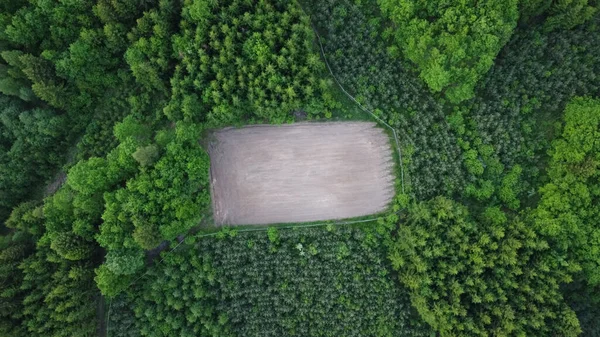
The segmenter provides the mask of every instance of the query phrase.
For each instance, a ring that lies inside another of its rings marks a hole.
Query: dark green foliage
[[[409,327],[407,301],[401,290],[394,284],[385,268],[383,256],[377,249],[366,245],[364,232],[357,229],[342,229],[331,232],[317,229],[297,231],[280,231],[277,240],[273,242],[263,234],[246,235],[214,242],[214,248],[206,250],[218,252],[210,258],[219,280],[219,291],[226,300],[219,302],[217,309],[225,314],[238,336],[252,335],[271,336],[396,336],[416,334]]]
[[[181,33],[173,38],[173,47],[180,62],[171,81],[173,88],[172,100],[164,112],[171,120],[206,121],[218,125],[235,123],[247,119],[261,121],[279,122],[290,121],[294,110],[311,107],[309,112],[317,115],[328,112],[336,104],[328,91],[329,84],[315,75],[324,69],[318,55],[313,50],[313,35],[309,21],[297,4],[291,1],[261,1],[254,3],[238,0],[226,3],[202,0],[187,3],[182,11]]]
[[[577,314],[582,330],[582,336],[587,337],[599,337],[600,335],[600,312],[600,286],[591,287],[583,282],[574,282],[564,287],[565,298],[571,307]]]
[[[42,0],[34,0],[26,4],[19,10],[14,15],[10,24],[6,29],[5,33],[10,42],[16,45],[21,45],[25,49],[34,52],[39,52],[43,50],[65,50],[71,43],[77,39],[80,30],[84,27],[89,27],[95,23],[95,19],[90,15],[92,2],[82,1],[72,1],[59,3],[49,6]]]
[[[27,320],[24,311],[26,303],[24,303],[25,298],[29,296],[28,292],[22,287],[25,275],[20,267],[24,260],[32,256],[35,252],[35,241],[43,231],[43,227],[41,210],[35,202],[21,204],[14,209],[5,225],[14,230],[0,237],[0,336],[28,336],[26,325]]]
[[[101,213],[102,208],[101,199],[91,197],[84,195],[80,195],[68,187],[64,187],[52,196],[45,199],[44,208],[45,227],[47,231],[44,236],[51,241],[50,247],[65,259],[74,260],[79,260],[90,256],[95,246],[93,239],[96,231],[95,226]]]
[[[120,122],[126,116],[131,113],[131,108],[127,98],[127,92],[122,92],[118,93],[114,92],[107,99],[99,103],[94,110],[95,118],[86,127],[83,135],[81,139],[77,144],[77,160],[86,159],[93,157],[104,157],[119,144],[118,140],[114,134],[114,126]],[[133,85],[133,79],[128,79],[128,85]]]
[[[5,223],[6,227],[14,229],[26,233],[37,236],[41,235],[43,231],[43,207],[34,201],[24,203],[20,204],[14,208]]]
[[[97,292],[94,287],[92,266],[87,262],[79,262],[75,263],[67,262],[54,255],[47,246],[40,247],[38,242],[38,250],[35,255],[29,257],[18,267],[23,271],[24,279],[21,287],[27,294],[23,302],[24,306],[23,312],[24,325],[27,329],[27,336],[54,337],[81,336],[95,336],[97,327],[96,314],[96,306]]]
[[[521,21],[523,22],[534,21],[541,18],[545,21],[543,25],[545,31],[549,31],[561,29],[571,29],[578,25],[583,23],[593,17],[598,9],[598,2],[595,0],[524,0],[519,2]]]
[[[418,198],[426,198],[439,194],[451,194],[464,189],[466,173],[463,168],[462,150],[458,145],[457,136],[449,124],[440,104],[434,99],[418,77],[397,61],[386,52],[387,44],[380,38],[381,19],[376,17],[371,7],[365,5],[361,6],[349,1],[309,1],[312,19],[324,38],[324,46],[326,54],[335,74],[346,88],[363,104],[371,109],[388,123],[397,129],[405,156],[410,156],[408,167],[411,183],[411,188]]]
[[[596,93],[600,90],[600,59],[594,56],[600,53],[600,35],[590,24],[571,31],[558,31],[544,35],[535,30],[519,31],[499,56],[496,63],[478,88],[478,95],[471,103],[470,112],[462,116],[468,120],[467,131],[464,138],[474,147],[491,146],[493,153],[490,158],[495,158],[507,169],[511,169],[518,164],[522,169],[521,178],[519,186],[522,192],[533,196],[539,183],[540,171],[543,167],[551,139],[554,135],[554,122],[559,119],[566,104],[574,95],[584,95]],[[485,178],[501,182],[501,176],[486,169]]]
[[[439,196],[431,201],[410,206],[407,215],[401,219],[397,232],[397,240],[391,248],[390,258],[399,275],[401,282],[408,287],[411,301],[424,320],[443,336],[467,335],[474,336],[502,335],[575,336],[581,331],[574,312],[564,303],[559,287],[560,283],[571,281],[570,270],[556,258],[547,241],[533,230],[532,225],[519,219],[505,219],[499,209],[488,209],[479,220],[471,218],[464,206]]]
[[[133,306],[136,318],[134,327],[130,327],[130,329],[139,331],[142,336],[205,336],[224,337],[233,336],[227,325],[226,316],[220,319],[215,307],[216,303],[215,293],[210,291],[212,285],[215,281],[214,270],[209,261],[202,257],[199,252],[194,249],[190,249],[165,256],[164,265],[161,264],[149,270],[146,278],[142,279],[143,285],[138,291]],[[123,329],[118,326],[112,328],[118,331]]]
[[[62,258],[50,249],[47,237],[40,237],[44,230],[44,221],[41,210],[35,203],[26,203],[19,206],[11,215],[7,224],[16,230],[5,236],[0,236],[0,295],[2,299],[0,307],[0,335],[16,337],[27,336],[39,337],[95,336],[97,327],[96,314],[96,302],[98,291],[94,288],[92,266],[89,261],[81,261],[73,262]]]
[[[129,295],[121,295],[110,301],[108,306],[110,311],[107,314],[107,336],[116,337],[137,337],[141,336],[140,331],[135,327],[136,319],[133,310],[133,296]],[[136,291],[132,289],[129,293],[135,293]]]
[[[23,273],[18,268],[19,264],[28,256],[33,252],[33,240],[29,236],[22,233],[15,233],[0,237],[0,335],[5,336],[26,336],[26,331],[22,325],[23,313],[23,299],[26,294],[21,288],[21,284],[23,280]]]
[[[491,67],[497,54],[510,37],[518,19],[517,0],[493,1],[452,1],[378,0],[383,14],[392,21],[396,42],[403,55],[418,66],[420,76],[433,92],[442,92],[454,104],[473,97],[475,84]]]
[[[21,102],[16,99],[0,94],[0,222],[4,221],[9,213],[11,208],[26,198],[31,196],[35,190],[41,190],[44,182],[53,174],[57,167],[64,159],[63,148],[67,131],[65,118],[54,110],[37,108],[29,109]]]
[[[397,130],[402,146],[408,192],[376,224],[365,223],[363,228],[269,229],[265,232],[210,231],[209,159],[202,138],[210,128],[251,123],[285,123],[300,115],[313,119],[330,118],[333,109],[359,110],[343,105],[320,55],[310,21],[296,1],[130,0],[0,0],[0,336],[93,336],[105,325],[109,336],[325,336],[499,335],[572,336],[580,331],[597,336],[600,274],[598,194],[598,96],[600,92],[600,44],[598,0],[446,1],[382,0],[378,1],[308,0],[302,3],[321,34],[328,61],[344,87],[365,106]],[[108,322],[97,324],[98,301],[108,299]],[[566,103],[575,95],[592,97],[574,100],[566,110],[562,132],[560,122]],[[462,199],[466,206],[441,198],[413,204],[440,195]],[[521,24],[505,47],[517,20],[518,10]],[[62,164],[61,178],[49,182]]]
[[[30,82],[34,93],[40,98],[56,108],[65,110],[70,119],[72,136],[76,136],[85,130],[85,135],[80,146],[80,158],[86,158],[92,155],[104,155],[116,145],[112,132],[112,126],[132,110],[126,98],[132,95],[145,95],[137,91],[128,66],[124,59],[124,54],[128,47],[127,34],[150,4],[146,2],[116,1],[102,1],[98,3],[82,1],[62,2],[51,4],[36,0],[29,3],[15,13],[6,29],[6,38],[13,48],[20,48],[18,61],[9,62],[13,68],[12,77],[19,80],[18,71],[22,72]]]
[[[223,235],[219,238],[199,238],[196,245],[178,247],[175,252],[164,255],[164,262],[153,267],[139,292],[142,298],[134,304],[138,329],[146,336],[193,336],[198,335],[219,336],[417,336],[425,332],[410,327],[407,299],[387,270],[381,249],[367,244],[365,233],[358,229],[347,228],[328,231],[322,228],[279,231],[276,241],[263,232]]]

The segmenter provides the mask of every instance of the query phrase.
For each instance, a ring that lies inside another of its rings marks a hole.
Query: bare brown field
[[[326,123],[300,123],[280,126],[258,125],[236,129],[228,128],[215,132],[209,151],[211,159],[211,179],[214,219],[217,224],[259,224],[304,222],[362,216],[383,211],[392,199],[394,192],[392,168],[394,164],[389,140],[386,134],[372,122],[330,122]]]

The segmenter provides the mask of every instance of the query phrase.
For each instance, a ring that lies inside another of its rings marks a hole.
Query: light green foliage
[[[150,145],[138,148],[132,155],[137,162],[143,167],[151,166],[155,162],[159,155],[158,148],[156,145],[152,144]]]
[[[535,213],[535,224],[540,231],[552,237],[552,244],[559,247],[565,258],[581,265],[588,282],[593,285],[600,285],[600,210],[597,206],[600,202],[600,142],[600,101],[588,98],[575,98],[565,107],[564,128],[561,137],[553,142],[548,172],[550,181],[540,189],[541,199]]]
[[[498,208],[488,208],[479,220],[470,217],[465,207],[448,199],[439,197],[427,202],[418,203],[410,207],[406,216],[400,220],[396,241],[390,248],[390,258],[402,283],[408,287],[412,304],[424,320],[443,336],[467,335],[472,336],[507,335],[547,335],[576,336],[580,331],[579,324],[573,311],[563,302],[559,287],[560,283],[570,281],[570,273],[552,254],[547,242],[534,231],[531,225],[518,219],[507,220]]]
[[[208,176],[209,172],[209,160],[208,155],[198,142],[201,130],[198,125],[182,123],[178,123],[174,130],[169,131],[172,135],[161,133],[157,138],[169,140],[161,146],[153,144],[149,146],[162,154],[152,166],[144,166],[136,171],[130,171],[126,186],[107,191],[103,194],[104,208],[99,233],[96,237],[97,242],[109,251],[105,266],[97,271],[98,275],[96,280],[104,295],[115,296],[123,287],[116,274],[132,274],[143,267],[140,251],[156,248],[162,240],[173,240],[179,235],[200,224],[203,219],[210,204],[210,197]],[[139,143],[135,141],[139,124],[128,120],[114,128],[117,136],[125,141],[108,155],[109,168],[114,162],[116,172],[121,172],[117,168],[131,165],[131,160],[137,166],[134,157],[140,158],[139,150],[132,152]],[[130,254],[122,255],[125,247]],[[121,268],[128,265],[127,270]],[[116,281],[113,287],[111,281]]]
[[[150,133],[150,129],[139,121],[133,116],[129,115],[120,122],[114,126],[114,135],[119,141],[124,142],[131,138],[137,141],[148,139]]]
[[[465,164],[467,168],[468,172],[474,175],[479,175],[483,174],[484,170],[484,168],[483,164],[479,158],[478,159],[478,154],[476,150],[471,149],[471,150],[466,151],[464,155],[465,160]]]
[[[268,237],[270,242],[273,243],[277,243],[279,238],[279,235],[277,229],[274,227],[269,227],[267,231]]]
[[[472,183],[467,185],[465,189],[465,196],[473,197],[479,201],[483,201],[491,198],[495,190],[493,182],[489,180],[480,180],[476,183]]]
[[[108,164],[106,159],[94,157],[87,160],[78,162],[74,167],[69,170],[68,178],[67,182],[72,189],[83,194],[90,195],[96,193],[105,191],[111,185],[111,181],[108,177]]]
[[[199,145],[197,140],[199,135],[198,130],[193,126],[179,124],[176,131],[176,139],[166,147],[165,153],[156,163],[153,168],[136,176],[136,178],[129,181],[127,186],[128,200],[124,207],[136,229],[141,228],[135,232],[143,231],[143,227],[150,226],[158,229],[162,238],[169,240],[198,224],[203,217],[202,210],[208,208],[210,201],[210,195],[208,187],[208,181],[209,159],[207,154]],[[145,241],[137,241],[140,246],[147,249],[154,248]],[[142,238],[139,234],[135,238]]]
[[[104,264],[95,270],[96,275],[94,279],[96,284],[95,285],[100,291],[103,295],[107,297],[112,298],[123,292],[127,290],[134,280],[133,275],[127,275],[117,274],[113,272],[109,269],[107,265]]]
[[[518,209],[520,205],[520,201],[517,197],[521,189],[519,182],[522,173],[522,169],[520,165],[516,165],[503,177],[501,186],[499,192],[499,196],[502,201],[510,208],[514,210]]]
[[[378,0],[382,11],[394,24],[396,40],[406,58],[417,64],[421,77],[433,92],[442,92],[454,104],[473,97],[476,83],[491,67],[497,54],[510,37],[517,23],[518,13],[516,0],[502,1],[450,1],[446,0],[428,1],[406,0]]]
[[[128,249],[126,250],[117,250],[109,251],[106,256],[105,266],[112,272],[117,275],[129,275],[133,274],[141,269],[144,265],[144,261],[145,255],[143,251],[139,250]]]
[[[97,246],[95,239],[102,245],[102,240],[97,237],[98,227],[102,221],[101,217],[105,211],[105,194],[116,188],[127,179],[133,176],[138,169],[138,165],[132,155],[143,138],[135,137],[136,133],[130,133],[133,128],[127,129],[124,125],[117,134],[124,137],[123,142],[108,154],[106,158],[93,157],[79,162],[68,172],[67,185],[45,200],[44,212],[47,231],[45,237],[51,242],[50,247],[62,257],[71,260],[78,260],[88,258]],[[122,244],[122,239],[113,244]]]
[[[55,234],[52,241],[51,248],[55,251],[62,257],[69,260],[82,260],[87,258],[91,255],[92,247],[89,243],[85,241],[80,237],[69,232],[60,232]]]

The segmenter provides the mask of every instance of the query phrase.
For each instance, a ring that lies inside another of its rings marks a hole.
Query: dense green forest
[[[600,2],[596,0],[229,0],[94,0],[0,0],[0,336],[578,336],[600,336]],[[207,136],[215,127],[325,120],[373,119],[348,98],[340,85],[362,105],[396,130],[402,152],[394,203],[375,220],[352,225],[335,223],[242,228],[215,227],[212,219]]]

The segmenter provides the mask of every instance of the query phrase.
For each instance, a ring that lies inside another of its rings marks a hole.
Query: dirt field
[[[347,218],[371,214],[384,210],[393,197],[394,191],[392,170],[393,164],[392,150],[387,135],[372,122],[332,122],[328,123],[302,123],[278,126],[250,126],[239,129],[229,128],[215,132],[209,151],[211,159],[211,177],[214,217],[217,224],[259,224],[301,222]]]

